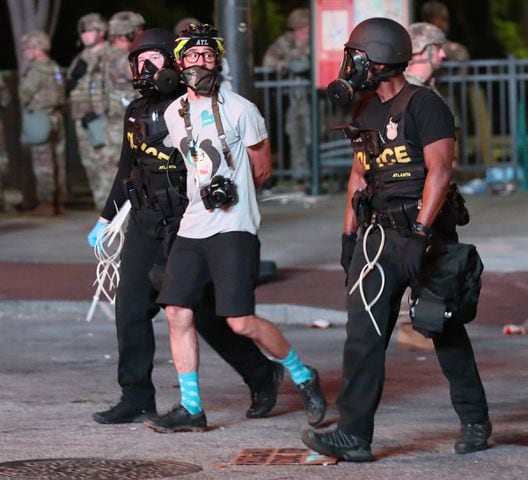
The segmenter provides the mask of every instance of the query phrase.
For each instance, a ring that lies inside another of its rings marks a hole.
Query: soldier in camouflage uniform
[[[8,163],[7,148],[4,131],[4,125],[2,117],[0,115],[0,211],[3,211],[5,207],[4,195],[5,185],[8,169]],[[2,114],[4,108],[10,103],[10,95],[8,90],[1,75],[0,76],[0,114]]]
[[[450,26],[449,11],[447,7],[443,2],[436,0],[430,0],[423,4],[420,12],[421,20],[424,22],[430,23],[441,29],[445,35],[448,35]],[[469,53],[466,47],[460,43],[445,39],[444,49],[447,60],[458,61],[466,61],[470,59]]]
[[[310,11],[306,8],[294,9],[289,15],[287,22],[288,30],[274,41],[264,54],[263,66],[273,67],[282,75],[287,75],[292,79],[307,79],[310,75],[310,37],[309,33]],[[310,174],[310,165],[309,146],[311,142],[310,125],[311,108],[310,107],[309,90],[306,86],[292,87],[288,89],[289,104],[286,112],[285,129],[289,138],[290,160],[290,167],[293,179],[301,185],[307,180]]]
[[[66,194],[66,172],[64,123],[65,87],[62,74],[56,62],[49,58],[50,42],[49,36],[41,31],[33,31],[25,34],[22,38],[22,46],[28,65],[19,82],[19,96],[22,110],[26,112],[39,112],[49,116],[51,128],[48,138],[44,143],[30,146],[31,160],[36,182],[36,191],[38,202],[38,210],[42,213],[62,213]]]
[[[100,156],[101,163],[104,167],[100,173],[102,191],[109,193],[116,173],[123,137],[123,118],[126,108],[131,101],[138,97],[137,91],[133,89],[131,81],[131,74],[128,60],[129,50],[136,33],[142,30],[145,21],[141,14],[130,11],[121,11],[113,15],[110,19],[108,27],[108,32],[110,44],[105,55],[103,68],[104,76],[104,106],[107,123],[105,131],[105,146],[101,149]]]
[[[70,114],[75,123],[75,129],[81,162],[85,170],[96,207],[102,209],[111,186],[105,181],[108,174],[101,158],[101,150],[104,145],[104,126],[106,122],[104,92],[104,58],[107,53],[108,46],[105,38],[107,30],[107,22],[99,13],[91,13],[81,17],[78,23],[78,32],[84,48],[73,60],[68,70],[67,87],[69,98]]]
[[[440,96],[442,96],[435,85],[434,74],[441,68],[442,62],[446,57],[445,48],[446,40],[444,32],[435,25],[425,22],[418,22],[409,26],[408,30],[412,41],[412,58],[403,74],[409,83],[430,88]]]

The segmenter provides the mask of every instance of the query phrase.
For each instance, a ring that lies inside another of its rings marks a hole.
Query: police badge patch
[[[386,138],[390,141],[395,140],[397,137],[398,133],[397,129],[398,127],[398,123],[393,121],[393,117],[392,116],[389,120],[388,124],[386,126]]]

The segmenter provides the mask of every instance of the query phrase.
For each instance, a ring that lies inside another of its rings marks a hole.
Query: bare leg
[[[279,329],[269,321],[255,315],[240,317],[230,317],[226,320],[235,333],[249,337],[266,352],[274,357],[288,369],[295,383],[303,401],[305,410],[309,423],[313,426],[319,425],[325,415],[327,403],[319,383],[319,377],[316,370],[303,364],[292,349],[290,344]],[[308,377],[305,381],[300,376]]]
[[[177,306],[166,306],[166,312],[169,329],[169,336],[171,352],[175,368],[179,374],[193,372],[197,372],[199,364],[199,352],[197,335],[194,325],[193,310]]]
[[[169,338],[172,356],[180,383],[181,395],[181,403],[175,406],[166,414],[144,421],[144,425],[160,433],[187,431],[204,431],[207,427],[207,420],[204,412],[201,408],[197,374],[199,359],[199,354],[197,337],[192,310],[177,306],[166,306],[166,313],[169,326]]]
[[[238,317],[230,317],[226,320],[235,333],[251,338],[256,344],[266,352],[275,358],[282,359],[287,356],[291,348],[291,346],[282,333],[276,326],[269,321],[255,315],[250,316]]]

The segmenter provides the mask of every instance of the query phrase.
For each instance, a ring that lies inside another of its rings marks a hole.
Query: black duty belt
[[[389,208],[382,210],[375,210],[372,215],[371,222],[379,225],[385,228],[390,228],[395,230],[403,236],[409,236],[414,222],[418,214],[418,201],[415,200],[398,203],[393,205]]]

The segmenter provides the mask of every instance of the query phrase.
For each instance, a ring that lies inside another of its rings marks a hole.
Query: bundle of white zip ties
[[[97,287],[85,321],[91,321],[97,305],[102,294],[112,306],[115,302],[115,297],[116,291],[120,278],[119,274],[120,256],[124,242],[124,235],[122,227],[127,217],[131,207],[130,201],[127,200],[119,210],[110,223],[101,229],[98,233],[97,240],[94,247],[94,254],[98,262],[96,269],[96,278],[93,285]],[[113,318],[112,313],[101,302],[101,305],[108,317]],[[111,250],[110,248],[117,237],[117,245]]]
[[[369,315],[375,329],[379,336],[381,336],[381,332],[377,323],[372,313],[372,308],[381,296],[383,292],[385,284],[385,274],[383,268],[377,261],[382,254],[385,242],[385,233],[383,227],[380,225],[375,223],[371,223],[366,230],[363,239],[363,252],[366,262],[360,273],[359,278],[349,291],[350,296],[359,286],[359,290],[364,306],[365,310]],[[380,274],[381,279],[381,283],[379,291],[369,304],[366,298],[363,285],[363,282],[366,277],[376,267]],[[381,236],[380,245],[376,254],[372,260],[369,258],[367,250],[367,243],[368,237],[372,232],[374,228],[379,228]]]

